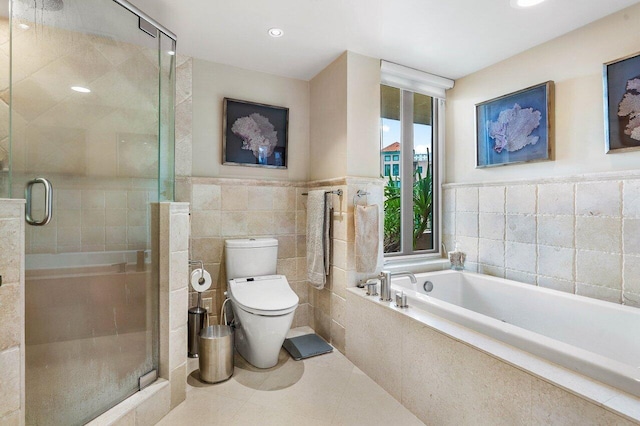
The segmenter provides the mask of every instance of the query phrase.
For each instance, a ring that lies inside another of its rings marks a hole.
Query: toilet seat
[[[299,299],[290,287],[286,277],[282,275],[270,275],[252,278],[237,278],[229,281],[229,296],[238,308],[255,315],[268,316],[276,316],[285,315],[295,311],[298,305]]]

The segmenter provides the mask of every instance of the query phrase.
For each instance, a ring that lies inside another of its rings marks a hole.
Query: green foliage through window
[[[413,244],[414,250],[418,245],[419,240],[428,229],[429,231],[432,221],[433,205],[432,182],[432,172],[430,167],[426,167],[426,176],[423,177],[420,168],[414,172],[413,195],[413,210],[414,214],[413,229]],[[392,253],[400,251],[401,237],[401,195],[400,182],[389,176],[384,191],[385,198],[384,207],[385,216],[384,219],[384,253]]]

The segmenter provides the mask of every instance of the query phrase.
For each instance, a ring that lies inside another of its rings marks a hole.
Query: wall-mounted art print
[[[276,168],[287,168],[288,108],[261,104],[227,98],[224,98],[223,139],[223,164],[228,165],[254,166]]]
[[[550,81],[484,102],[476,104],[476,167],[491,167],[517,163],[552,160],[552,134],[553,82]]]
[[[604,100],[605,122],[605,144],[607,153],[631,150],[640,148],[640,53],[604,64]]]

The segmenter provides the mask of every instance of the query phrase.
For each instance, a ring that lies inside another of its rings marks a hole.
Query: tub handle
[[[395,303],[396,307],[401,308],[408,308],[407,297],[407,295],[403,293],[405,292],[403,291],[399,292],[396,292],[395,297]]]
[[[367,282],[366,284],[367,290],[366,295],[371,296],[378,296],[377,287],[377,281],[372,281],[374,282]]]

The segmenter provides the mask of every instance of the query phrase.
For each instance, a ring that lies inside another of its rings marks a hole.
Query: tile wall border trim
[[[293,187],[306,187],[308,182],[298,181],[276,180],[270,180],[238,178],[205,177],[181,177],[176,179],[178,181],[186,181],[192,184],[202,184],[225,185],[252,186],[263,186],[280,187],[284,186]]]
[[[629,180],[636,180],[640,179],[640,170],[629,170],[623,171],[562,176],[543,178],[526,179],[495,181],[477,182],[445,183],[441,185],[443,189],[466,187],[510,186],[519,185],[553,184],[562,183],[574,183],[602,181]]]
[[[313,187],[333,186],[342,185],[366,185],[370,184],[377,185],[384,185],[384,179],[380,178],[361,177],[351,176],[346,176],[342,177],[322,180],[309,181],[306,186]]]
[[[269,179],[213,177],[177,177],[176,181],[194,184],[232,185],[246,186],[301,187],[313,187],[332,186],[354,184],[360,184],[365,185],[369,184],[380,185],[384,185],[384,179],[380,178],[361,177],[351,176],[346,176],[335,178],[322,180],[308,181],[294,181]]]

